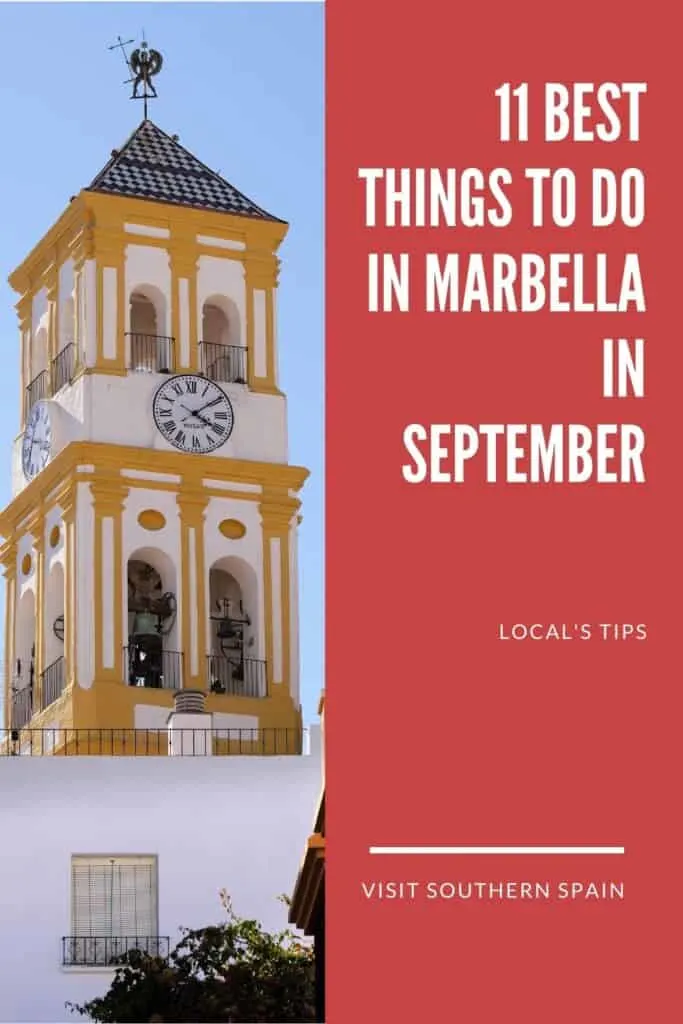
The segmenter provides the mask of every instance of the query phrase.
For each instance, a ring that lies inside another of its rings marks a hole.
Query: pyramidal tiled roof
[[[151,200],[271,221],[280,220],[258,206],[218,174],[210,169],[147,118],[135,130],[121,149],[117,151],[88,187],[88,191],[93,191]]]

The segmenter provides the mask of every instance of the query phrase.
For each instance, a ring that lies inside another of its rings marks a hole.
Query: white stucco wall
[[[321,788],[320,734],[318,726],[311,730],[312,755],[299,757],[60,758],[42,757],[0,758],[0,833],[3,842],[0,863],[0,1022],[62,1022],[79,1020],[65,1010],[65,1001],[82,1002],[105,992],[114,973],[92,969],[64,969],[61,965],[61,938],[70,934],[70,862],[72,855],[155,855],[158,859],[159,899],[159,934],[177,940],[180,926],[201,927],[224,919],[217,892],[223,887],[231,893],[237,913],[260,919],[269,930],[286,926],[286,911],[276,897],[292,891]]]
[[[165,451],[176,451],[156,428],[152,413],[153,397],[160,384],[169,378],[163,375],[132,372],[124,377],[92,374],[79,378],[71,387],[63,389],[50,404],[53,434],[53,457],[73,439]],[[234,413],[234,424],[230,439],[212,454],[217,457],[279,463],[287,462],[286,402],[284,396],[254,393],[242,385],[221,382],[220,386],[229,397]],[[12,457],[12,495],[18,494],[26,485],[21,466],[22,434],[15,439]]]

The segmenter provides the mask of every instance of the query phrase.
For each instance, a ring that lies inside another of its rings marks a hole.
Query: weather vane
[[[144,106],[144,118],[147,119],[148,111],[148,99],[157,98],[157,92],[151,79],[160,72],[163,64],[163,58],[160,52],[149,48],[144,36],[140,47],[134,49],[129,57],[126,51],[126,47],[134,44],[134,40],[123,41],[119,36],[116,44],[109,47],[109,51],[117,49],[121,50],[131,77],[123,84],[133,84],[131,99],[142,99]]]

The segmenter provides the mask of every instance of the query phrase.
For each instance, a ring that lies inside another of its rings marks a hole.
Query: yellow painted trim
[[[122,563],[122,509],[129,490],[118,479],[104,478],[99,473],[95,480],[89,484],[93,499],[94,521],[94,618],[95,686],[99,680],[111,679],[123,682],[123,581],[124,567]],[[114,668],[105,667],[103,663],[104,618],[103,607],[103,590],[106,582],[112,586]],[[113,549],[112,554],[113,580],[105,581],[104,574],[103,528],[105,519],[113,519]]]
[[[24,424],[24,409],[26,388],[30,381],[32,361],[32,313],[33,295],[25,295],[16,304],[15,308],[17,312],[19,323],[21,354],[19,415],[21,428]]]
[[[144,529],[148,531],[158,531],[162,529],[166,526],[166,518],[162,513],[154,509],[147,509],[140,512],[137,518],[138,524]]]
[[[53,263],[46,272],[45,279],[46,294],[48,305],[48,338],[46,358],[46,368],[48,372],[48,394],[54,393],[53,381],[53,363],[59,349],[59,275],[57,266]]]
[[[189,333],[189,343],[190,369],[194,371],[198,370],[199,366],[199,341],[198,318],[199,314],[198,309],[197,282],[196,263],[195,260],[194,271],[188,277]]]
[[[182,649],[184,654],[184,685],[189,688],[206,689],[206,593],[204,542],[204,519],[209,497],[180,490],[176,499],[179,510],[181,535],[181,624]],[[200,635],[197,639],[198,659],[197,664],[198,672],[193,675],[191,658],[192,640],[190,610],[192,603],[196,601],[197,613]],[[195,562],[194,569],[196,592],[192,595],[190,583],[190,561],[191,555],[190,530],[194,531]]]
[[[254,390],[258,389],[258,379],[255,375],[254,342],[255,334],[255,314],[254,289],[247,276],[245,283],[245,314],[246,318],[245,331],[245,340],[247,351],[247,382],[250,389]]]
[[[175,362],[175,368],[182,371],[186,368],[182,358],[182,347],[180,335],[180,285],[181,275],[179,274],[178,261],[172,257],[170,262],[171,278],[171,317],[169,333],[174,339],[174,351],[173,355]]]
[[[120,483],[122,468],[143,471],[150,470],[150,452],[147,448],[100,444],[93,442],[73,442],[60,452],[37,477],[28,484],[8,505],[0,514],[0,535],[8,537],[31,511],[43,504],[54,489],[81,465],[96,465],[98,479],[117,479]],[[270,463],[206,456],[188,460],[188,456],[182,452],[155,450],[153,454],[155,472],[180,476],[186,488],[220,497],[232,497],[242,500],[262,500],[262,495],[251,492],[212,490],[203,486],[203,479],[256,485],[273,492],[299,491],[310,474],[306,468],[280,463]],[[153,488],[156,482],[126,478],[125,482],[128,487]],[[89,480],[93,474],[79,473],[78,480]],[[168,489],[177,490],[175,483]]]
[[[99,223],[104,218],[109,223],[117,223],[122,231],[125,223],[147,224],[167,228],[171,233],[171,240],[177,235],[183,238],[204,235],[244,242],[247,248],[263,252],[276,252],[288,232],[288,226],[285,222],[270,221],[141,199],[85,191],[81,193],[84,203]],[[137,236],[146,244],[150,236]],[[132,234],[126,233],[127,238],[136,238]]]
[[[66,685],[72,687],[77,676],[76,656],[77,652],[76,632],[77,628],[76,606],[77,574],[76,544],[77,536],[75,521],[78,483],[72,482],[68,490],[59,496],[59,504],[62,510],[62,518],[65,535],[64,540],[65,568],[65,629],[64,642],[66,669]]]
[[[289,921],[309,935],[314,924],[314,918],[322,892],[325,868],[326,841],[324,836],[314,832],[307,841],[306,850],[293,893],[289,913]]]
[[[275,346],[275,331],[274,312],[273,289],[269,287],[265,293],[265,316],[266,346],[267,384],[273,388],[277,388],[277,368]]]
[[[117,274],[116,283],[117,305],[117,361],[121,369],[127,370],[128,364],[126,349],[126,323],[128,315],[128,305],[129,299],[127,294],[126,271],[126,254],[125,243],[121,242],[117,254],[116,270]]]
[[[220,522],[218,526],[219,531],[225,538],[234,540],[243,538],[246,534],[247,530],[244,524],[235,519],[225,519]]]
[[[96,274],[95,300],[96,308],[95,312],[96,334],[96,342],[95,369],[103,368],[105,364],[103,353],[104,335],[104,267],[97,263],[95,268]]]
[[[14,662],[15,640],[16,575],[16,545],[12,543],[3,546],[1,558],[4,566],[5,588],[5,623],[4,646],[4,691],[3,713],[5,729],[10,727],[11,705],[11,687]]]
[[[74,244],[79,235],[84,233],[88,225],[86,204],[82,193],[67,208],[22,262],[9,276],[9,283],[14,291],[21,294],[29,292],[36,287],[49,263],[53,260],[55,247],[59,244],[63,247]]]
[[[32,535],[36,560],[35,577],[36,581],[35,592],[35,650],[34,707],[40,708],[42,699],[42,673],[45,667],[44,662],[45,618],[45,525],[44,516],[40,510],[27,526],[27,531]]]
[[[83,281],[82,277],[83,269],[83,262],[78,262],[74,260],[74,325],[73,329],[74,337],[74,342],[76,350],[75,367],[77,372],[84,362],[82,350],[83,344],[81,336],[81,317],[82,295]]]
[[[269,488],[264,494],[259,507],[262,521],[262,549],[264,584],[264,601],[266,648],[269,671],[269,694],[271,684],[284,684],[285,691],[290,692],[291,676],[290,652],[291,648],[291,595],[289,561],[289,532],[292,519],[300,506],[299,500],[289,497],[287,492]],[[282,671],[280,679],[274,679],[274,636],[273,627],[275,612],[273,596],[273,582],[271,552],[271,541],[274,537],[279,540],[280,560],[280,622]]]

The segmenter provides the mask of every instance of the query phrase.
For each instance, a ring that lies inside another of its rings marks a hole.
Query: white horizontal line
[[[391,855],[625,855],[625,850],[624,846],[371,846],[369,850],[370,854]]]

